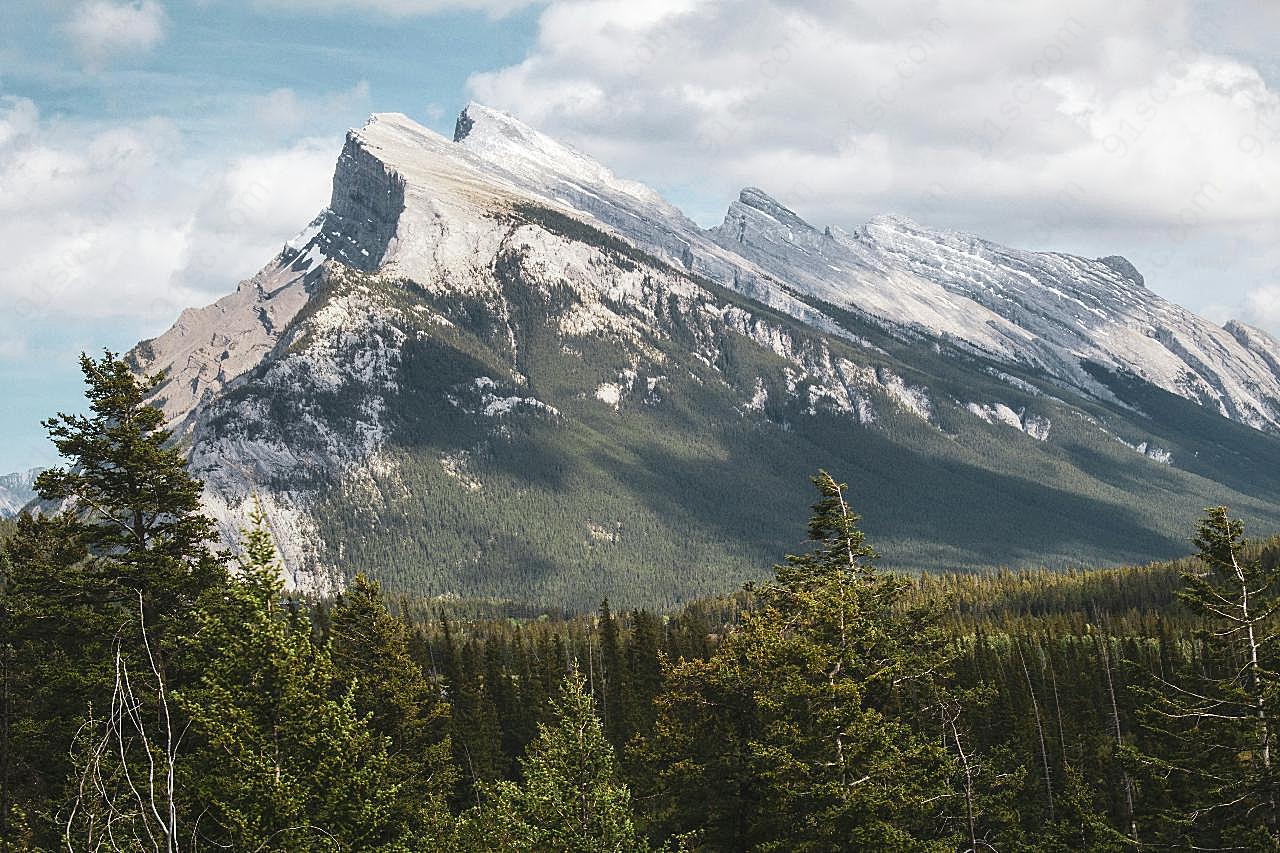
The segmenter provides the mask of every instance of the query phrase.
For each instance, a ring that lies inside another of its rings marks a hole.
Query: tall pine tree
[[[411,815],[419,834],[430,834],[447,814],[447,800],[457,781],[449,737],[449,706],[444,702],[440,682],[431,680],[410,654],[408,625],[388,610],[378,583],[359,573],[330,612],[330,645],[333,662],[343,682],[352,685],[355,711],[362,717],[367,717],[374,732],[389,743],[389,779],[399,786],[402,804]]]
[[[132,611],[136,597],[141,595],[143,617],[152,632],[163,638],[169,624],[179,624],[201,593],[222,580],[222,566],[208,546],[215,540],[215,525],[202,511],[200,500],[203,485],[187,473],[181,451],[173,446],[161,412],[147,401],[163,379],[162,374],[138,379],[125,361],[108,351],[98,360],[82,354],[81,362],[91,414],[59,414],[43,423],[67,466],[43,471],[34,484],[41,499],[55,502],[80,525],[80,535],[93,557],[92,568],[114,591],[126,610]]]
[[[1174,749],[1154,763],[1177,791],[1163,824],[1181,830],[1173,842],[1218,848],[1273,849],[1280,847],[1280,779],[1276,741],[1280,707],[1280,566],[1247,557],[1243,523],[1221,506],[1207,509],[1194,538],[1201,568],[1186,573],[1179,599],[1204,623],[1199,635],[1201,661],[1196,675],[1179,680],[1157,676],[1146,717],[1162,744]]]
[[[647,849],[633,823],[629,789],[617,779],[614,756],[581,675],[575,671],[566,679],[553,706],[551,723],[539,725],[539,733],[521,763],[523,783],[499,782],[488,791],[488,801],[469,816],[469,832],[464,843],[474,850],[499,850],[523,853],[630,853]]]
[[[844,498],[845,487],[823,471],[814,479],[819,495],[808,530],[815,547],[775,568],[776,580],[757,590],[758,606],[725,638],[709,661],[683,661],[671,670],[654,734],[641,750],[657,783],[652,793],[657,826],[670,833],[706,829],[705,850],[926,849],[937,832],[932,804],[947,794],[948,760],[937,740],[936,680],[946,663],[935,611],[910,605],[904,598],[907,582],[876,571],[869,562],[874,556]]]
[[[281,572],[264,518],[258,510],[245,537],[245,551],[239,570],[221,594],[207,596],[198,610],[198,623],[189,651],[204,661],[199,682],[179,692],[178,700],[192,720],[191,753],[181,764],[183,788],[199,826],[199,837],[209,849],[323,851],[338,849],[403,849],[419,827],[417,814],[406,811],[402,790],[404,782],[388,754],[388,740],[377,733],[357,708],[357,686],[343,677],[326,647],[315,645],[306,615],[290,615],[281,605]],[[419,837],[415,849],[427,849]]]

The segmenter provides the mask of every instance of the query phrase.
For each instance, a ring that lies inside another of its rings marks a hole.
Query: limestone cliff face
[[[26,471],[0,476],[0,518],[6,518],[17,514],[25,506],[35,498],[34,483],[35,479],[44,469],[34,468]]]
[[[502,505],[502,525],[523,523],[524,505],[593,507],[593,494],[648,520],[647,536],[657,542],[677,527],[715,553],[720,537],[791,547],[765,520],[740,529],[708,503],[686,503],[701,483],[721,477],[765,498],[823,466],[858,473],[887,503],[889,537],[951,566],[1075,559],[1091,525],[1114,530],[1115,556],[1133,560],[1182,545],[1174,526],[1209,500],[1229,501],[1258,518],[1280,518],[1280,344],[1242,324],[1218,327],[1155,295],[1128,261],[1021,251],[886,215],[855,229],[817,228],[760,189],[744,189],[719,226],[703,230],[653,192],[501,113],[472,104],[449,140],[398,114],[380,114],[348,135],[337,161],[330,204],[256,275],[213,305],[184,312],[171,330],[131,352],[139,371],[168,373],[156,397],[206,485],[206,503],[230,542],[256,499],[266,507],[292,583],[321,589],[340,584],[359,548],[366,569],[400,571],[387,554],[488,595],[501,586],[477,565],[524,566],[533,544],[574,542],[574,512],[553,512],[512,542],[470,530]],[[611,553],[562,549],[539,560],[582,569],[587,597],[613,594],[592,560],[629,572],[649,557],[609,523]],[[952,517],[914,528],[925,495],[952,493]],[[658,521],[653,507],[681,502],[681,514]],[[1048,525],[1024,555],[1027,525]],[[625,475],[610,473],[627,458],[648,460]],[[728,588],[704,578],[702,591]]]
[[[389,165],[367,150],[356,133],[350,133],[335,168],[332,196],[324,230],[331,239],[326,249],[327,255],[351,267],[365,271],[373,271],[381,266],[396,235],[400,217],[405,207],[405,180]]]

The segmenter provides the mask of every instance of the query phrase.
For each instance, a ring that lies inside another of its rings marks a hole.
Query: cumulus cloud
[[[65,23],[64,30],[77,53],[85,64],[95,68],[119,56],[148,51],[162,41],[166,34],[168,20],[163,6],[154,0],[85,0],[75,7],[69,20]]]
[[[334,116],[350,116],[356,113],[367,113],[371,111],[370,87],[367,81],[360,81],[349,89],[315,95],[301,95],[293,88],[280,88],[251,100],[252,118],[257,126],[268,133],[283,136],[291,136],[303,132],[315,132],[332,131]]]
[[[1280,284],[1264,285],[1250,291],[1245,298],[1242,313],[1252,324],[1271,331],[1280,337]]]
[[[280,9],[304,9],[310,12],[371,12],[398,18],[429,15],[453,11],[478,11],[495,18],[503,17],[521,9],[540,3],[543,0],[257,0],[258,6]]]
[[[912,0],[871,13],[851,4],[794,4],[772,0],[676,0],[639,6],[621,0],[561,0],[543,13],[536,50],[521,64],[471,78],[473,95],[653,174],[673,158],[693,176],[709,165],[723,186],[775,177],[776,191],[827,215],[910,205],[915,199],[953,197],[961,205],[1032,201],[1079,185],[1086,199],[1077,216],[1168,224],[1182,220],[1181,211],[1209,184],[1217,196],[1204,219],[1272,216],[1280,209],[1280,198],[1266,190],[1280,175],[1280,141],[1266,131],[1280,120],[1280,100],[1253,68],[1199,49],[1178,18],[1177,4],[1061,3],[1036,0],[1011,5],[965,0],[941,4]]]
[[[302,228],[328,203],[331,178],[339,146],[337,139],[305,139],[289,147],[237,159],[218,175],[196,208],[188,228],[184,263],[172,279],[204,294],[221,294],[230,290],[230,285],[261,267],[280,250],[283,242]]]
[[[1197,241],[1227,239],[1238,227],[1264,230],[1250,239],[1271,239],[1280,211],[1280,97],[1254,66],[1218,48],[1240,34],[1226,31],[1230,16],[1200,16],[1191,0],[1150,3],[958,0],[863,4],[777,0],[660,0],[639,5],[623,0],[556,0],[541,14],[536,46],[520,64],[472,76],[468,88],[477,100],[511,112],[630,174],[705,205],[726,203],[743,185],[760,185],[818,223],[856,224],[880,212],[899,212],[938,226],[962,228],[1038,249],[1110,244],[1110,251],[1129,250],[1164,270],[1185,269]],[[1197,285],[1182,271],[1184,294]]]
[[[0,243],[6,247],[6,263],[0,271],[0,299],[11,308],[3,323],[13,331],[52,322],[117,319],[150,334],[162,330],[185,307],[207,303],[259,268],[326,203],[338,139],[302,141],[286,148],[218,163],[197,162],[186,157],[181,135],[169,121],[158,119],[92,130],[40,118],[35,103],[11,97],[0,105],[0,129],[23,125],[23,133],[0,135]]]

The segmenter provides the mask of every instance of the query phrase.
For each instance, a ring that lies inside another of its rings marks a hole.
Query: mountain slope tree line
[[[124,361],[83,356],[89,414],[56,416],[45,423],[66,464],[37,481],[46,510],[7,526],[0,566],[0,850],[480,851],[826,850],[1280,850],[1277,639],[1280,604],[1280,544],[1250,541],[1225,508],[1210,508],[1195,528],[1195,558],[1168,565],[1068,574],[1037,572],[909,578],[878,570],[841,483],[819,472],[806,553],[788,556],[767,582],[663,616],[641,610],[520,619],[428,601],[388,601],[377,583],[357,574],[332,601],[286,592],[266,519],[257,511],[237,548],[222,551],[161,415],[145,401],[158,380],[135,378]]]

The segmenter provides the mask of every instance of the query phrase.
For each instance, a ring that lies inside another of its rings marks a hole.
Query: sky
[[[259,269],[326,204],[343,133],[377,111],[400,111],[445,134],[469,99],[502,109],[657,189],[705,226],[716,223],[742,186],[760,186],[815,224],[853,227],[880,213],[893,213],[1026,248],[1129,257],[1154,291],[1219,322],[1234,317],[1280,334],[1280,58],[1280,2],[1256,0],[397,0],[6,0],[0,6],[0,415],[0,473],[57,461],[38,422],[56,412],[82,408],[77,353],[127,349],[171,326],[184,308],[208,304]]]

